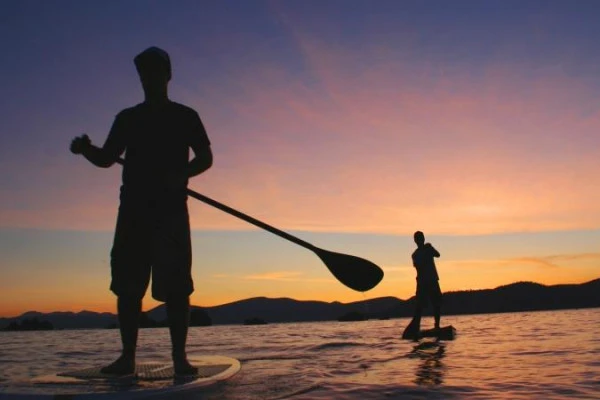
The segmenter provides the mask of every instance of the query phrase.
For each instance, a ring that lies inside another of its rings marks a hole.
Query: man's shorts
[[[417,280],[417,286],[416,297],[418,304],[422,307],[428,306],[429,302],[434,306],[440,306],[442,302],[442,295],[438,280],[428,281],[423,281]]]
[[[170,296],[187,297],[194,291],[191,273],[191,243],[189,219],[187,205],[184,201],[173,207],[157,207],[156,205],[139,203],[125,207],[123,202],[120,207],[111,255],[111,268],[112,280],[110,289],[118,296],[143,298],[152,276],[152,297],[160,301],[166,301]]]

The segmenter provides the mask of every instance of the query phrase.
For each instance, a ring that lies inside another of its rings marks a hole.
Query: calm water
[[[207,389],[176,398],[183,399],[389,399],[397,398],[450,399],[556,399],[575,398],[600,399],[600,309],[444,317],[442,325],[453,324],[458,330],[458,339],[448,342],[422,341],[418,343],[398,339],[408,319],[340,323],[336,322],[287,324],[274,324],[263,326],[219,326],[190,329],[189,354],[218,354],[238,358],[242,363],[242,370],[232,379]],[[54,371],[107,363],[117,356],[119,339],[117,330],[89,330],[85,331],[65,331],[0,333],[0,394],[10,380],[36,376]],[[168,357],[170,350],[167,329],[146,329],[141,331],[139,361]],[[428,318],[423,323],[426,328],[433,322]]]

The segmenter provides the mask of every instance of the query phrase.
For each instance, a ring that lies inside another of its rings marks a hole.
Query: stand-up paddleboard
[[[240,370],[241,366],[238,360],[222,356],[189,357],[189,362],[198,368],[198,374],[187,376],[175,376],[171,362],[158,361],[137,363],[135,374],[124,376],[117,376],[100,373],[101,366],[63,372],[37,377],[29,380],[9,383],[6,387],[0,387],[0,400],[43,399],[96,400],[115,399],[113,400],[162,398],[174,393],[192,390],[230,378]]]
[[[405,329],[402,335],[402,339],[417,340],[425,337],[429,337],[436,338],[442,340],[454,340],[456,336],[457,332],[455,328],[452,325],[441,327],[438,329],[433,328],[425,330],[420,330],[416,323],[414,318]]]

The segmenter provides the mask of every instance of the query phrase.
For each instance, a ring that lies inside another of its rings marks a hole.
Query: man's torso
[[[439,280],[434,260],[434,256],[431,250],[424,246],[416,249],[412,254],[413,264],[417,270],[417,279],[424,282],[430,282]]]
[[[198,116],[194,110],[174,102],[169,102],[160,106],[151,106],[145,103],[123,110],[117,117],[111,133],[125,143],[125,161],[122,174],[121,200],[139,205],[150,198],[155,201],[168,203],[186,201],[187,180],[186,176],[189,159],[190,142],[193,135],[202,135],[208,146],[209,142]]]

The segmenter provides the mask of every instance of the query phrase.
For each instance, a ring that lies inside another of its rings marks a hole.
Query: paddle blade
[[[375,264],[367,260],[354,256],[328,251],[318,248],[315,252],[324,263],[330,271],[341,283],[354,290],[364,292],[374,288],[382,279],[384,274],[382,269]]]

